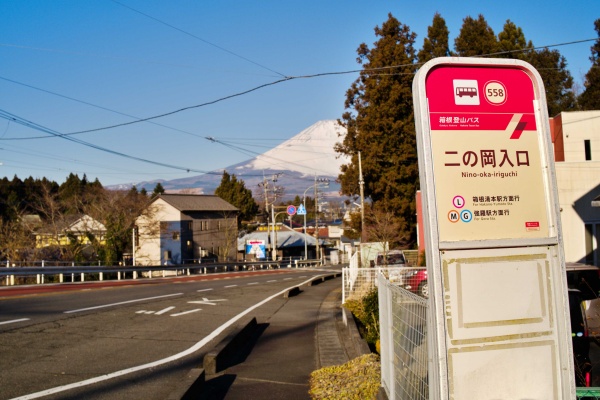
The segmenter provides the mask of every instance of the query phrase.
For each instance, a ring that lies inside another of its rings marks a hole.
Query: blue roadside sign
[[[289,205],[287,208],[287,214],[291,216],[296,214],[297,211],[295,206],[293,205]]]
[[[306,209],[303,204],[300,204],[297,209],[297,215],[305,215],[307,214]]]

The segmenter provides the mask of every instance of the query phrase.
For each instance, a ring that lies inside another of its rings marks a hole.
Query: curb
[[[351,312],[345,307],[341,305],[342,313],[342,318],[343,322],[347,329],[352,343],[357,355],[359,356],[372,353],[366,341],[361,337],[355,320]]]
[[[203,387],[205,383],[205,373],[204,369],[198,368],[194,368],[189,371],[186,377],[177,388],[170,393],[169,397],[166,398],[166,400],[189,400],[196,399],[201,392]]]
[[[257,327],[257,321],[254,316],[249,322],[242,327],[238,326],[219,343],[215,348],[205,355],[203,365],[206,374],[213,375],[222,370],[226,369],[232,358],[245,346],[247,342],[247,338],[252,336]]]
[[[283,297],[285,298],[289,298],[297,295],[301,293],[300,287],[296,286],[285,292]]]
[[[341,274],[330,274],[332,275],[328,275],[316,278],[307,283],[307,286],[314,286],[321,283],[334,278],[338,277]]]

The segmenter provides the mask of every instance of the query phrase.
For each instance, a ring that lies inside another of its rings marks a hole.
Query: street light
[[[314,188],[316,195],[317,188],[322,187],[329,187],[329,180],[325,178],[321,178],[317,180],[315,176],[315,184],[310,186],[304,191],[303,196],[303,205],[306,210],[306,194],[308,190]],[[304,215],[304,236],[305,234],[304,241],[305,248],[304,255],[304,259],[307,260],[307,251],[306,228],[306,212]],[[317,199],[315,194],[315,222],[317,222],[316,216],[317,210],[317,203],[316,205]],[[316,234],[317,250],[318,248],[318,226],[316,226]]]

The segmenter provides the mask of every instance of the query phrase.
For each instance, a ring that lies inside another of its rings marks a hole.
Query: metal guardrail
[[[249,271],[255,270],[270,269],[309,267],[322,266],[321,260],[304,260],[300,262],[287,263],[280,261],[246,262],[235,262],[204,264],[195,264],[144,266],[71,266],[49,267],[30,266],[12,267],[0,267],[0,286],[11,286],[22,284],[65,283],[76,282],[114,280],[131,279],[187,275],[195,275],[222,272]]]

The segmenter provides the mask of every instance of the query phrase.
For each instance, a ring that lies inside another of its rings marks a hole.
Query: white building
[[[163,194],[154,199],[148,206],[148,212],[139,217],[136,221],[137,232],[134,249],[134,265],[156,265],[193,263],[208,259],[215,261],[223,261],[236,258],[237,230],[237,221],[238,209],[224,200],[215,195]]]
[[[560,207],[566,261],[600,265],[600,254],[598,250],[600,243],[600,207],[592,205],[593,201],[600,196],[600,111],[579,111],[577,112],[563,112],[550,120],[552,139],[554,144],[556,176]]]

